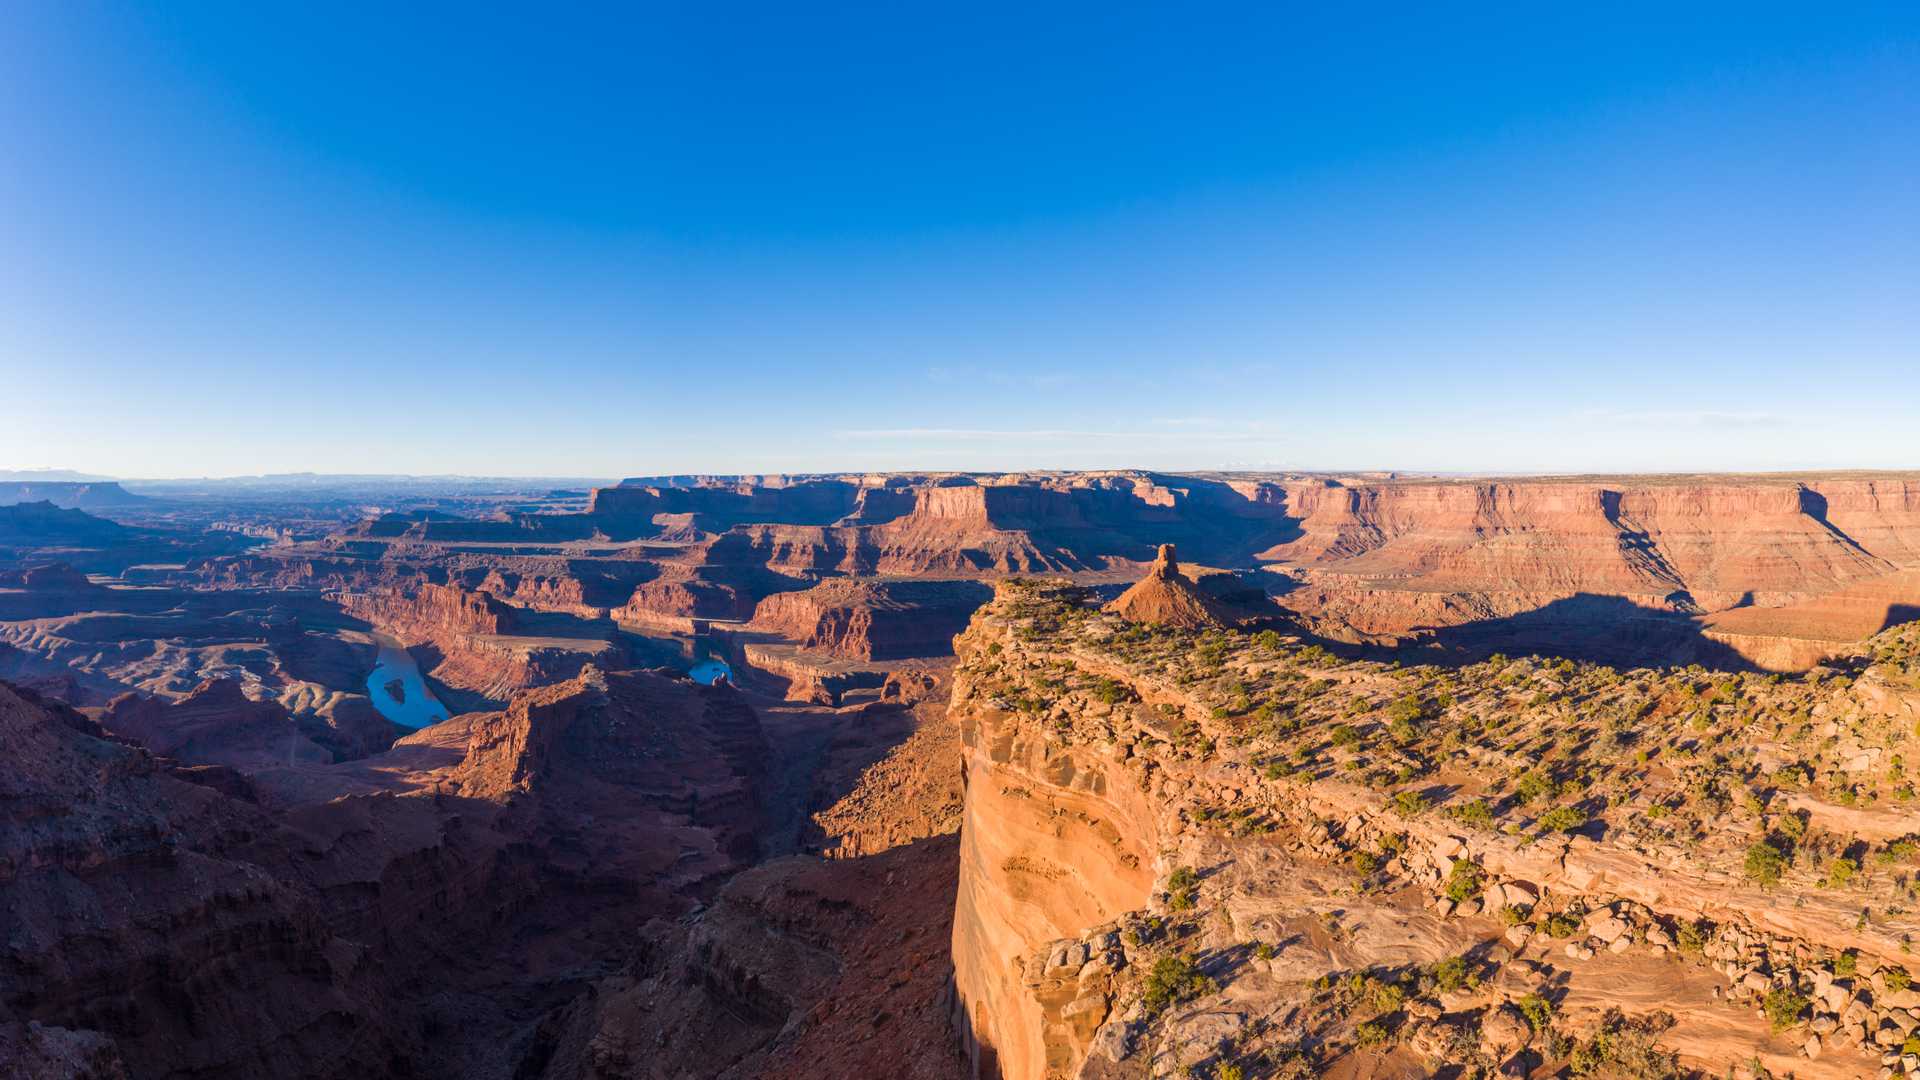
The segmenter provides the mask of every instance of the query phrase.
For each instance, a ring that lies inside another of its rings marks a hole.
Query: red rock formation
[[[51,562],[14,571],[0,571],[0,588],[13,588],[36,592],[102,591],[86,575],[65,562]]]
[[[1300,518],[1301,537],[1269,549],[1262,558],[1305,566],[1320,566],[1425,591],[1503,588],[1544,594],[1582,591],[1660,600],[1682,592],[1708,611],[1746,602],[1776,603],[1825,591],[1848,581],[1885,574],[1919,536],[1908,535],[1920,515],[1868,508],[1874,500],[1851,485],[1834,485],[1847,501],[1855,525],[1891,545],[1888,556],[1877,555],[1828,520],[1828,500],[1815,485],[1781,480],[1649,481],[1618,486],[1589,481],[1410,482],[1349,487],[1304,485],[1288,489],[1289,509]]]
[[[530,1035],[540,1018],[584,985],[562,973],[585,957],[620,955],[645,919],[676,916],[744,866],[756,850],[765,746],[755,714],[738,695],[653,673],[593,674],[519,697],[503,712],[463,717],[411,737],[380,758],[331,766],[304,765],[256,773],[253,784],[216,767],[170,769],[145,751],[101,740],[84,717],[0,688],[0,899],[0,926],[10,946],[0,958],[0,1048],[21,1048],[20,1060],[123,1061],[130,1075],[465,1076],[494,1066],[537,1076],[547,1053]]]
[[[1444,481],[1289,485],[1284,496],[1290,513],[1299,519],[1299,535],[1262,553],[1260,557],[1302,570],[1308,585],[1281,600],[1333,636],[1394,637],[1421,628],[1509,618],[1581,598],[1614,598],[1653,612],[1713,613],[1746,606],[1777,609],[1776,616],[1735,618],[1791,639],[1817,637],[1827,617],[1801,604],[1920,563],[1920,484],[1903,478],[1657,477],[1614,481],[1581,479],[1483,482]],[[1751,655],[1800,649],[1728,628],[1725,639]]]
[[[735,877],[689,927],[658,922],[639,928],[636,960],[542,1029],[551,1049],[545,1071],[524,1074],[532,1080],[622,1080],[637,1076],[694,1076],[744,1080],[811,1080],[823,1077],[910,1077],[916,1080],[959,1080],[963,1066],[945,1016],[950,968],[944,941],[952,916],[955,837],[942,836],[865,859],[829,862],[793,857],[764,864]]]
[[[1163,544],[1146,576],[1130,587],[1107,607],[1130,621],[1194,629],[1229,626],[1236,621],[1223,605],[1200,589],[1179,571],[1174,545]]]
[[[835,578],[803,591],[774,594],[758,603],[750,627],[779,634],[808,650],[847,659],[882,660],[950,654],[952,637],[963,629],[973,610],[991,595],[986,587],[964,582],[883,581]]]
[[[381,1005],[377,971],[361,963],[366,947],[334,935],[310,891],[257,862],[261,846],[288,851],[298,845],[258,808],[170,775],[147,752],[103,741],[79,715],[24,696],[0,683],[0,819],[0,928],[10,946],[0,957],[0,1027],[33,1021],[83,1034],[93,1059],[112,1056],[100,1044],[114,1046],[132,1076],[386,1073],[405,1046]]]
[[[96,510],[101,509],[110,510],[144,506],[152,500],[127,492],[119,483],[110,481],[68,482],[0,482],[0,505],[41,502],[68,509]]]
[[[410,591],[386,590],[373,593],[346,593],[341,596],[342,607],[349,613],[387,629],[406,640],[433,640],[440,636],[470,634],[499,635],[513,632],[516,626],[513,609],[486,592],[470,592],[454,586],[423,584]]]
[[[285,708],[276,703],[247,699],[238,680],[212,678],[178,701],[129,693],[114,699],[101,714],[100,725],[108,732],[136,743],[160,755],[199,765],[225,765],[245,772],[272,767],[333,762],[334,755],[301,732]]]
[[[667,619],[740,620],[752,615],[754,598],[769,588],[764,579],[772,576],[751,567],[692,567],[676,564],[661,565],[658,577],[637,586],[624,604],[611,613],[617,620],[644,623]]]
[[[369,594],[341,594],[341,607],[419,651],[431,676],[446,686],[472,694],[486,702],[504,701],[513,691],[575,677],[589,663],[613,669],[625,665],[625,651],[611,639],[613,627],[585,625],[548,615],[533,616],[484,592],[470,592],[457,586],[424,584],[409,590],[386,590]]]

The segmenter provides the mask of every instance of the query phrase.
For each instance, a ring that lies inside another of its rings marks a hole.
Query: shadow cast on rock
[[[1685,614],[1644,607],[1625,598],[1584,593],[1560,599],[1524,613],[1445,627],[1419,628],[1415,641],[1398,647],[1376,646],[1360,648],[1361,655],[1454,667],[1480,662],[1495,654],[1534,655],[1621,667],[1696,664],[1715,671],[1744,672],[1761,670],[1737,650],[1706,635],[1694,619]],[[1330,651],[1347,652],[1329,644]]]

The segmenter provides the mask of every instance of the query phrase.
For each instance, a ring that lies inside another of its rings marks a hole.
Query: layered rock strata
[[[1892,762],[1920,720],[1920,632],[1886,634],[1848,668],[1794,680],[1499,659],[1452,670],[1342,661],[1272,636],[1153,628],[1098,611],[1073,588],[1006,584],[961,639],[952,708],[965,744],[966,806],[954,940],[956,1013],[977,1075],[1116,1077],[1263,1063],[1340,1074],[1414,1061],[1534,1071],[1625,1040],[1714,1073],[1755,1060],[1802,1077],[1871,1073],[1908,1023],[1906,938],[1920,928],[1902,901],[1920,846],[1906,805],[1915,789]]]

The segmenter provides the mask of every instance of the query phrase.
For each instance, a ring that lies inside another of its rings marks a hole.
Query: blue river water
[[[449,711],[429,690],[413,657],[394,640],[381,636],[375,636],[379,649],[376,665],[366,682],[367,692],[376,710],[393,722],[409,728],[421,728],[448,719]],[[398,698],[388,689],[397,679],[400,691]]]
[[[729,665],[716,658],[708,657],[700,660],[689,669],[689,675],[694,681],[703,685],[711,685],[719,678],[724,676],[731,682],[731,671]]]

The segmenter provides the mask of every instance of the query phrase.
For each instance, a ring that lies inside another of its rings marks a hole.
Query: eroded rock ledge
[[[1071,586],[1008,582],[960,638],[952,708],[965,744],[966,804],[953,941],[956,1019],[977,1075],[1068,1077],[1290,1075],[1425,1075],[1444,1065],[1525,1075],[1632,1056],[1639,1075],[1759,1073],[1842,1077],[1920,1071],[1906,1040],[1920,1028],[1920,997],[1908,988],[1919,821],[1904,770],[1920,715],[1920,632],[1894,630],[1871,641],[1870,653],[1796,679],[1499,658],[1455,669],[1346,662],[1273,636],[1147,627],[1098,610]]]

